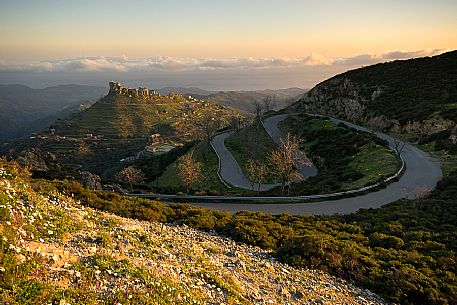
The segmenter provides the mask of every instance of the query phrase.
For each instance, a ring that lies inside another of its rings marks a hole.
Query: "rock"
[[[17,161],[20,165],[29,169],[31,172],[40,171],[44,172],[49,170],[49,167],[48,167],[42,154],[40,151],[35,149],[31,149],[31,150],[24,151],[18,156]]]
[[[91,173],[87,171],[83,171],[82,173],[81,171],[81,184],[85,187],[91,190],[102,190],[101,179],[98,175],[94,174]]]

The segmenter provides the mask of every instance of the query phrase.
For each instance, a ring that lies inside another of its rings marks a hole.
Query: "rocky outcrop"
[[[81,171],[81,184],[85,187],[91,190],[102,190],[101,179],[98,175],[94,174],[91,173],[87,171],[83,171],[82,173]]]
[[[358,85],[353,82],[349,79],[344,77],[335,77],[318,85],[311,90],[299,101],[298,106],[303,110],[307,112],[317,113],[342,118],[356,122],[364,121],[367,115],[366,110],[366,106],[369,101],[377,98],[382,94],[382,90],[378,88],[370,94],[370,99],[368,99],[360,93],[360,89]]]
[[[31,150],[24,151],[18,156],[16,160],[22,166],[33,172],[36,171],[44,171],[42,172],[49,170],[49,168],[46,163],[41,152],[35,149],[29,149]]]
[[[454,105],[457,98],[457,80],[455,72],[457,67],[457,50],[432,57],[401,60],[377,64],[345,72],[322,82],[309,91],[307,95],[298,102],[292,109],[318,113],[334,116],[359,123],[363,123],[370,119],[383,116],[390,121],[397,120],[402,127],[411,122],[422,122],[427,120],[439,118],[457,123],[457,116]]]

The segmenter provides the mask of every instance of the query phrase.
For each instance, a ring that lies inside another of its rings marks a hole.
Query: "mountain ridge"
[[[78,110],[79,106],[91,100],[97,99],[103,94],[107,92],[107,88],[93,86],[73,85],[75,84],[54,86],[41,89],[35,89],[21,84],[3,85],[0,84],[0,142],[9,140],[16,138],[25,136],[30,133],[47,127],[60,117],[65,117]]]
[[[373,65],[352,70],[336,75],[320,83],[313,88],[299,101],[293,105],[291,109],[315,112],[360,122],[367,122],[370,118],[382,116],[390,120],[395,120],[403,126],[412,121],[422,121],[434,118],[443,118],[457,123],[457,51],[452,51],[435,56],[393,61]]]

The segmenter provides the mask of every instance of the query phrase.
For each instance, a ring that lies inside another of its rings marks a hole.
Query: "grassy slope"
[[[203,178],[194,185],[192,189],[203,191],[208,191],[225,192],[227,189],[223,183],[220,180],[217,174],[218,168],[218,158],[209,143],[201,142],[192,149],[195,161],[201,162]],[[168,166],[165,172],[155,181],[151,183],[152,187],[158,185],[159,188],[172,191],[184,191],[185,187],[182,182],[176,165],[178,161],[176,161],[169,166]]]
[[[130,98],[126,96],[115,95],[108,95],[91,107],[65,121],[56,128],[56,133],[62,136],[79,137],[85,133],[92,133],[95,135],[102,135],[109,138],[119,137],[123,138],[128,137],[146,137],[156,125],[163,124],[169,124],[173,122],[173,117],[177,117],[182,109],[180,104],[165,97],[153,97],[147,100]]]
[[[17,154],[26,148],[37,147],[46,152],[56,153],[60,162],[99,174],[104,178],[111,178],[113,174],[124,166],[119,160],[134,156],[144,148],[151,133],[160,133],[163,139],[168,139],[179,142],[189,140],[186,135],[178,134],[175,130],[175,123],[187,124],[181,120],[184,116],[191,121],[202,111],[216,111],[221,118],[235,113],[234,109],[217,106],[197,106],[193,108],[187,107],[194,101],[189,101],[180,96],[169,97],[165,96],[154,96],[147,99],[139,98],[130,98],[126,96],[109,94],[87,109],[81,112],[55,124],[55,136],[49,133],[43,133],[48,139],[27,139],[14,143],[13,147]],[[86,134],[92,134],[93,137],[84,138]]]
[[[368,299],[383,305],[380,300],[365,291],[323,272],[301,268],[297,269],[276,261],[269,260],[269,252],[256,247],[251,247],[217,235],[201,232],[183,225],[162,223],[183,220],[181,223],[205,229],[217,222],[221,224],[229,220],[231,214],[184,205],[165,205],[154,201],[121,197],[115,194],[91,192],[72,182],[31,180],[20,170],[0,159],[0,303],[21,305],[42,304],[78,304],[82,305],[103,304],[183,304],[257,304],[257,300],[268,300],[273,304],[302,304],[306,302],[333,302],[354,304]],[[132,217],[140,220],[120,217],[114,214]],[[110,212],[101,212],[100,208]]]
[[[40,146],[43,150],[59,154],[60,160],[67,164],[80,164],[84,168],[108,178],[111,175],[122,167],[118,160],[134,155],[143,149],[149,133],[160,133],[166,135],[173,129],[169,126],[181,115],[182,105],[171,100],[166,97],[155,97],[150,100],[134,99],[124,96],[118,96],[108,95],[91,107],[61,122],[56,125],[56,134],[66,139],[48,140],[35,145]],[[82,138],[87,133],[102,137],[98,140]]]
[[[354,155],[353,159],[348,166],[353,170],[362,173],[364,177],[355,181],[344,183],[342,188],[347,190],[350,189],[362,187],[377,182],[381,178],[388,177],[396,173],[399,169],[399,161],[394,151],[388,148],[377,145],[372,147],[366,147],[362,148],[362,151]]]
[[[370,135],[333,124],[329,119],[310,118],[293,116],[280,123],[280,128],[284,133],[289,132],[296,135],[303,140],[303,148],[318,167],[318,175],[296,185],[296,191],[308,193],[318,191],[315,186],[319,184],[327,188],[326,176],[334,176],[336,180],[332,180],[332,188],[320,190],[321,191],[336,191],[352,189],[372,184],[395,173],[399,168],[399,160],[395,153],[389,148],[370,142]],[[317,156],[324,158],[324,165],[318,162]],[[333,142],[330,137],[336,137]]]
[[[1,240],[0,260],[6,270],[6,281],[0,284],[6,285],[0,297],[11,297],[10,292],[14,288],[16,292],[12,297],[22,297],[33,300],[43,292],[41,300],[56,296],[77,297],[92,283],[85,276],[94,274],[94,262],[102,272],[102,279],[116,282],[115,278],[106,274],[108,269],[123,275],[129,275],[131,279],[138,279],[140,285],[151,280],[143,281],[143,276],[149,273],[131,274],[130,261],[109,260],[105,257],[95,257],[76,267],[85,280],[80,282],[77,277],[59,273],[70,281],[70,286],[52,286],[43,260],[34,265],[18,265],[13,249],[8,249],[10,243],[16,246],[22,231],[8,225],[5,221],[9,221],[15,225],[24,221],[27,236],[21,238],[26,240],[43,238],[44,243],[58,243],[62,239],[62,245],[87,248],[97,246],[97,251],[102,253],[111,242],[120,242],[135,251],[123,252],[138,261],[137,251],[141,251],[144,259],[149,257],[141,247],[145,244],[149,245],[147,252],[152,251],[154,261],[163,259],[171,250],[162,241],[159,246],[168,248],[164,255],[154,252],[154,244],[142,234],[127,232],[122,227],[139,224],[124,220],[120,230],[108,232],[116,218],[106,214],[96,213],[87,208],[67,206],[67,202],[72,199],[62,194],[72,194],[84,205],[126,217],[152,221],[173,222],[190,226],[198,229],[213,230],[239,241],[273,250],[276,257],[293,265],[328,271],[354,281],[382,294],[389,301],[402,304],[452,305],[457,296],[456,259],[456,219],[457,171],[452,176],[442,181],[430,196],[416,200],[401,200],[377,209],[362,210],[354,214],[342,216],[271,215],[260,213],[241,212],[234,215],[187,205],[167,205],[147,200],[120,196],[116,194],[92,192],[73,182],[57,181],[50,182],[39,180],[33,181],[34,192],[23,192],[24,185],[21,179],[15,179],[13,189],[2,181],[0,197],[0,215],[8,241]],[[34,216],[34,223],[28,224],[29,218],[14,217],[15,213],[7,212],[11,207],[27,216],[38,211],[43,217]],[[41,202],[42,195],[49,197],[45,214],[41,213],[42,207],[35,208],[36,201]],[[83,218],[64,216],[85,211],[87,216]],[[118,290],[117,298],[129,297],[123,290]],[[34,275],[37,269],[41,277],[27,277],[28,272]],[[96,297],[93,293],[85,293],[84,297],[91,299]],[[79,234],[78,224],[82,224],[84,234]],[[176,242],[177,238],[175,230],[170,241]],[[154,230],[147,229],[149,236],[155,236]],[[143,290],[138,290],[138,298],[144,297]],[[167,287],[171,286],[182,292],[181,287],[176,287],[167,282]],[[12,181],[12,177],[2,174],[7,180]],[[169,233],[167,228],[159,236]],[[80,298],[81,303],[91,303]],[[142,272],[145,264],[137,270]],[[71,238],[76,231],[76,240]]]

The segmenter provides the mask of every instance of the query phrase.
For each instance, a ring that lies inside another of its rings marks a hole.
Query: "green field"
[[[383,141],[377,138],[373,138],[371,134],[350,129],[343,125],[335,125],[328,119],[305,116],[291,116],[278,125],[283,133],[290,132],[302,140],[302,148],[313,161],[318,170],[318,174],[302,182],[292,185],[293,194],[313,194],[348,190],[374,184],[381,181],[385,178],[394,174],[398,171],[401,165],[399,159],[393,151],[387,147]]]
[[[191,149],[195,160],[201,163],[202,167],[201,171],[203,176],[201,180],[195,183],[196,184],[191,188],[200,192],[214,193],[215,194],[228,191],[226,187],[220,180],[217,173],[218,169],[218,158],[209,143],[205,142],[201,142]],[[163,190],[167,190],[171,192],[184,192],[185,188],[179,175],[179,172],[176,166],[178,161],[176,161],[169,166],[168,166],[165,172],[157,180],[152,182],[151,186],[157,187]]]

